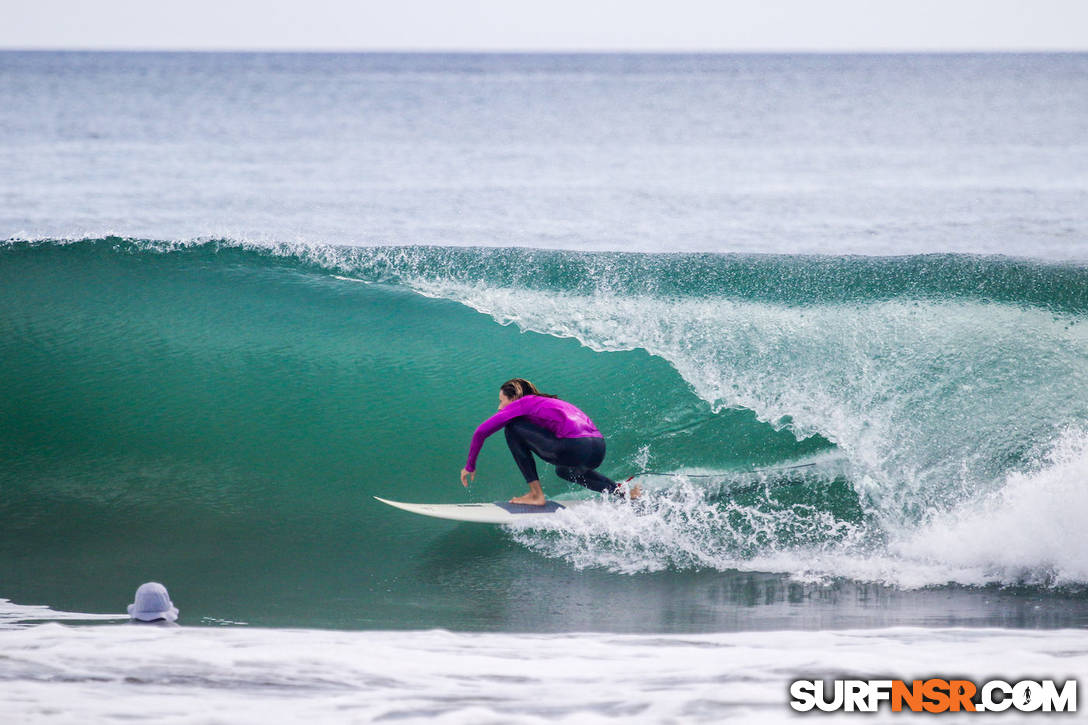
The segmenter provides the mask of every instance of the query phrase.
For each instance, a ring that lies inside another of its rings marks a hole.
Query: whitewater
[[[977,629],[912,629],[676,635],[473,635],[442,631],[395,632],[265,631],[246,628],[171,630],[132,626],[71,628],[50,624],[5,634],[5,665],[2,671],[7,714],[25,723],[57,722],[71,715],[98,722],[217,722],[262,723],[273,721],[351,722],[400,721],[537,723],[542,722],[793,722],[792,712],[783,709],[784,682],[815,670],[843,676],[881,674],[908,678],[929,675],[935,661],[955,672],[1000,673],[1009,680],[1029,679],[1044,671],[1062,680],[1082,676],[1088,666],[1088,640],[1081,629],[1038,632]],[[865,718],[889,723],[904,715],[885,711]],[[971,719],[964,714],[944,716],[956,722]],[[835,722],[849,721],[854,715],[829,716]]]

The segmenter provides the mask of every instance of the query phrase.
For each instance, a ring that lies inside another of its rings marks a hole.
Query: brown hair
[[[539,391],[534,384],[527,380],[522,378],[514,378],[507,381],[501,385],[500,390],[509,400],[516,400],[527,395],[533,395],[551,398],[558,398],[557,395],[546,394]]]

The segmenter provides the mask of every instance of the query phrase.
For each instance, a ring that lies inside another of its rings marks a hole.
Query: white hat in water
[[[134,603],[128,605],[127,610],[131,618],[147,622],[161,619],[171,622],[177,621],[178,609],[173,606],[166,589],[162,584],[155,582],[148,582],[140,586],[136,591]]]

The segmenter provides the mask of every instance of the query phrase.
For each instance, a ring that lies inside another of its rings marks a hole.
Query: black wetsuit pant
[[[509,447],[517,465],[528,483],[539,479],[533,454],[556,466],[556,472],[559,477],[598,492],[614,492],[618,484],[594,470],[603,462],[605,454],[605,440],[598,437],[560,438],[547,429],[522,418],[516,418],[505,425],[505,434]]]

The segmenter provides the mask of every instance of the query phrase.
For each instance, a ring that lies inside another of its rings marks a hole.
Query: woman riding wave
[[[554,465],[558,476],[595,491],[616,494],[622,486],[596,471],[603,461],[605,454],[605,439],[590,418],[578,408],[554,395],[542,394],[530,381],[516,377],[500,386],[498,412],[479,425],[472,438],[466,464],[461,473],[462,484],[467,487],[470,479],[474,480],[477,457],[485,439],[503,427],[508,445],[515,461],[530,489],[528,494],[510,499],[511,504],[545,505],[546,501],[539,479],[533,454]],[[637,485],[630,490],[631,499],[638,498],[641,492]]]

